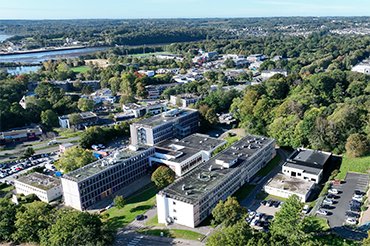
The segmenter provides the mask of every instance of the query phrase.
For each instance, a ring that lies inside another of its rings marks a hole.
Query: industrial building
[[[208,135],[198,134],[196,133],[182,139],[183,140],[176,139],[166,140],[160,143],[155,146],[155,155],[150,157],[150,165],[162,165],[164,164],[171,168],[176,174],[177,176],[181,176],[197,166],[202,163],[209,160],[212,156],[213,152],[216,148],[227,144],[228,141],[210,137]]]
[[[355,65],[351,70],[351,71],[356,72],[357,72],[365,74],[370,74],[370,60],[363,60],[363,61]]]
[[[138,179],[147,173],[149,165],[149,157],[154,155],[154,147],[150,147],[142,145],[131,146],[111,156],[101,159],[83,167],[62,176],[61,180],[65,205],[70,206],[81,211],[101,200],[127,185]]]
[[[41,136],[43,132],[40,126],[37,125],[33,127],[22,127],[18,128],[10,129],[6,131],[0,132],[0,143],[8,143],[14,141],[22,141],[33,140],[37,138],[37,136]]]
[[[43,174],[36,172],[34,172],[15,180],[14,179],[14,184],[16,191],[16,193],[21,194],[27,195],[31,194],[35,194],[40,200],[48,203],[62,196],[62,189],[60,180],[56,178]]]
[[[186,108],[186,109],[177,108],[164,112],[159,115],[153,116],[130,125],[131,143],[134,145],[139,144],[143,144],[152,146],[160,142],[174,137],[181,139],[191,134],[198,130],[199,126],[199,114],[197,110],[191,109]]]
[[[165,223],[171,222],[187,226],[194,228],[210,215],[213,209],[220,200],[225,200],[247,182],[275,156],[275,139],[258,136],[248,135],[222,151],[208,161],[200,165],[196,168],[158,193],[156,197],[157,201],[158,223]]]

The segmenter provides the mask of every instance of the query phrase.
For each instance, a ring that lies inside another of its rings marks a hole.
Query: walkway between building
[[[102,209],[111,204],[116,196],[121,196],[126,197],[130,195],[131,195],[145,186],[152,182],[151,180],[151,176],[150,175],[146,175],[141,178],[135,181],[119,190],[112,194],[106,197],[101,201],[89,207],[88,210],[90,212],[98,212]]]

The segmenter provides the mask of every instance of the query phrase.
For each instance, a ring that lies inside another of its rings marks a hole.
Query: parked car
[[[263,214],[261,212],[257,212],[259,213],[256,213],[255,218],[258,220],[260,220]]]
[[[249,218],[252,219],[255,217],[256,213],[257,212],[251,211],[248,215]]]
[[[332,205],[334,203],[332,199],[324,199],[323,202],[323,204],[328,204]]]
[[[352,199],[357,201],[362,202],[363,201],[363,197],[362,196],[358,196],[356,195],[352,197]]]
[[[278,207],[280,203],[279,201],[275,201],[273,204],[274,207],[277,208],[278,208]]]
[[[137,215],[135,218],[135,220],[142,220],[144,217],[144,215],[140,214],[142,215]]]
[[[274,201],[271,199],[270,198],[267,202],[267,206],[272,206],[272,205]]]
[[[258,220],[256,225],[261,227],[261,225],[262,227],[264,222],[260,220]]]
[[[263,214],[262,218],[261,216],[261,221],[266,221],[268,217],[266,214]]]
[[[319,206],[321,207],[319,208],[327,209],[331,209],[331,206],[327,204],[323,204]]]
[[[265,230],[268,230],[270,225],[270,222],[268,221],[266,221],[263,226],[264,231]]]
[[[330,199],[334,199],[337,197],[333,194],[329,194],[325,196],[327,197],[325,198]]]
[[[349,208],[350,211],[355,212],[360,212],[361,211],[360,207],[358,207],[350,205]]]
[[[351,200],[349,203],[354,206],[361,206],[362,204],[362,202],[355,200]]]
[[[259,203],[262,205],[266,206],[267,201],[265,200],[263,200]]]
[[[273,215],[268,215],[267,217],[267,221],[272,221],[274,217]]]
[[[280,202],[279,206],[277,207],[280,208],[283,206],[284,202]]]
[[[341,184],[342,181],[340,179],[336,179],[332,181],[332,183],[337,184]]]
[[[356,220],[351,218],[347,218],[346,223],[354,225],[355,225],[359,222]]]
[[[318,211],[317,209],[317,213],[322,215],[326,215],[329,213],[325,210],[323,210],[319,209]]]
[[[259,220],[257,220],[256,218],[252,221],[252,225],[255,225],[256,226]]]
[[[310,208],[309,205],[304,205],[303,210],[302,208],[302,213],[305,214],[307,214],[308,213]]]
[[[347,211],[345,212],[345,216],[354,218],[358,218],[361,216],[358,214],[353,212]]]
[[[336,189],[330,189],[329,188],[328,193],[337,194],[338,194],[338,190]]]
[[[360,196],[364,196],[366,193],[359,190],[355,190],[354,193],[354,195]]]

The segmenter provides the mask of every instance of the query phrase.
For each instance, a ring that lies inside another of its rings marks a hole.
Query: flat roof
[[[318,150],[306,149],[302,148],[298,148],[289,159],[293,160],[294,161],[304,162],[306,163],[318,165],[318,167],[322,168],[330,157],[331,153]]]
[[[306,195],[309,190],[315,185],[315,182],[306,180],[304,180],[292,177],[289,177],[283,174],[279,173],[265,186],[268,187],[288,191],[299,194]]]
[[[35,172],[29,174],[25,176],[20,177],[16,180],[14,181],[17,182],[24,183],[29,185],[46,191],[61,185],[61,180],[41,173]]]
[[[83,167],[73,171],[62,176],[65,178],[68,178],[74,181],[78,182],[88,178],[116,165],[123,161],[141,153],[153,147],[142,145],[138,145],[138,150],[136,151],[131,150],[128,148],[126,148],[120,151],[118,157],[114,158],[115,154],[113,154],[107,157],[98,160]]]
[[[274,141],[273,139],[259,136],[248,135],[219,153],[208,161],[194,169],[180,179],[163,189],[160,193],[167,195],[175,199],[182,200],[193,204],[205,195],[220,183],[234,173],[239,171],[239,167],[248,163],[252,155],[262,150]],[[224,168],[221,164],[217,164],[217,160],[238,160],[229,168]],[[181,189],[185,183],[186,190]]]
[[[179,109],[175,109],[167,111],[159,115],[156,115],[140,121],[132,124],[139,127],[141,125],[146,127],[153,128],[158,126],[163,125],[176,120],[184,116],[198,111],[196,110],[187,108],[183,108]]]
[[[0,137],[1,135],[3,136],[12,135],[23,134],[35,132],[39,132],[43,130],[39,127],[41,126],[36,126],[34,127],[26,127],[16,128],[10,129],[6,131],[0,132]]]

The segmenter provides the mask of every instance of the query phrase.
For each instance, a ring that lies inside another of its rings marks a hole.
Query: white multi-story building
[[[281,74],[285,76],[287,76],[287,70],[283,69],[274,69],[270,70],[265,70],[261,71],[261,76],[263,81],[267,80],[268,79],[274,75],[277,74]]]
[[[259,62],[263,60],[264,59],[265,59],[264,55],[260,54],[255,54],[248,56],[247,59],[249,62]]]
[[[148,113],[153,114],[151,115],[156,115],[167,111],[167,109],[166,105],[159,103],[155,103],[149,104],[145,106],[141,104],[135,103],[130,103],[122,106],[122,109],[127,116],[131,115],[132,114],[134,118],[139,118],[143,116]]]
[[[158,222],[161,223],[171,222],[191,227],[195,227],[210,215],[213,209],[220,200],[225,200],[247,182],[276,155],[274,139],[251,135],[247,136],[225,149],[208,161],[200,165],[196,168],[158,193],[156,197],[157,201]]]
[[[177,138],[183,138],[198,130],[199,126],[199,114],[197,110],[187,108],[185,109],[178,109],[180,108],[167,111],[159,115],[153,116],[130,125],[131,143],[135,145],[140,144],[150,145],[152,146],[160,142],[174,137]]]
[[[196,167],[200,164],[210,159],[214,150],[218,147],[225,145],[228,141],[209,137],[208,135],[198,134],[193,134],[186,137],[181,140],[176,139],[166,140],[160,143],[155,146],[155,155],[150,157],[150,165],[164,164],[171,168],[175,172],[177,176],[181,176],[192,169]]]
[[[82,96],[82,98],[90,98],[96,103],[102,103],[106,102],[111,104],[116,102],[116,97],[112,96],[112,93],[110,89],[108,88],[103,88],[93,93],[89,96]]]
[[[74,125],[77,129],[81,129],[85,126],[90,126],[97,123],[98,121],[98,117],[95,113],[91,112],[83,112],[85,113],[80,113],[81,118],[80,122],[79,122]],[[59,123],[62,128],[71,128],[72,126],[72,124],[70,122],[70,116],[72,115],[66,115],[58,117]]]
[[[154,147],[150,147],[141,145],[136,146],[132,146],[111,156],[101,159],[76,170],[64,175],[61,180],[65,205],[70,206],[81,211],[110,195],[116,191],[131,183],[146,174],[149,166],[149,157],[154,155]]]
[[[48,203],[62,196],[62,189],[60,180],[56,178],[43,174],[35,172],[24,176],[23,176],[16,180],[14,180],[14,184],[16,189],[16,193],[27,195],[31,194],[35,194],[40,200]]]
[[[195,105],[195,104],[198,100],[202,100],[202,97],[194,95],[195,94],[182,94],[178,95],[171,95],[170,98],[170,102],[174,105],[180,106],[176,104],[179,97],[180,99],[180,103],[181,103],[180,107],[186,108],[187,107],[191,104]]]

